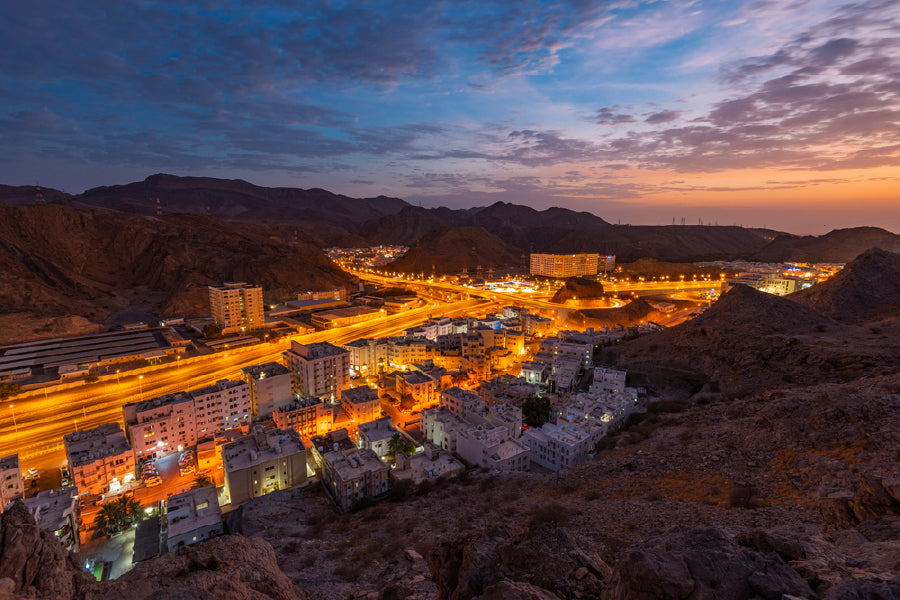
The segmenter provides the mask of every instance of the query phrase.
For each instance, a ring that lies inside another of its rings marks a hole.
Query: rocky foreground
[[[390,499],[352,514],[338,515],[317,487],[277,492],[243,506],[239,532],[144,563],[116,582],[88,582],[72,560],[15,507],[0,522],[0,589],[17,598],[249,598],[494,600],[528,598],[537,600],[599,598],[888,600],[900,598],[900,316],[887,308],[872,322],[843,323],[793,300],[758,296],[751,290],[737,288],[694,322],[604,351],[658,395],[645,417],[607,439],[593,460],[557,474],[535,472],[499,476],[478,472],[408,490],[396,487]],[[672,374],[665,388],[652,383],[664,371]]]

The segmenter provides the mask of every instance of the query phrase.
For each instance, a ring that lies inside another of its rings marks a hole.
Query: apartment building
[[[237,505],[279,489],[286,489],[302,484],[307,480],[306,457],[306,447],[297,432],[292,429],[265,429],[259,425],[255,425],[248,434],[221,448],[225,474],[225,491],[232,505]]]
[[[557,424],[546,423],[540,428],[532,428],[523,432],[522,441],[531,451],[531,460],[544,467],[554,471],[558,471],[564,468],[575,465],[588,459],[596,441],[597,437],[591,433],[590,426],[580,426],[567,422],[561,422]]]
[[[473,427],[474,425],[453,412],[445,406],[439,406],[435,408],[424,410],[420,415],[420,424],[422,432],[427,440],[439,448],[453,452],[457,452],[457,441],[461,432]]]
[[[454,457],[451,452],[437,447],[426,441],[424,451],[411,456],[401,453],[397,454],[395,467],[391,472],[391,477],[399,481],[407,480],[417,484],[427,480],[431,480],[441,477],[452,477],[465,473],[465,465]]]
[[[208,286],[211,312],[214,322],[225,333],[250,331],[262,328],[264,324],[264,309],[262,288],[241,282],[229,282],[219,286]]]
[[[323,457],[322,482],[332,496],[340,510],[345,512],[350,510],[358,503],[366,499],[378,498],[387,494],[389,487],[388,466],[382,462],[374,451],[362,448],[348,451],[333,450],[324,452]]]
[[[293,391],[299,397],[318,397],[330,402],[334,402],[340,397],[340,391],[346,387],[349,379],[349,351],[327,342],[308,344],[301,344],[292,340],[290,350],[283,353],[285,365],[293,373]]]
[[[348,430],[345,427],[337,430],[331,431],[323,435],[313,437],[310,442],[310,450],[317,472],[321,473],[324,468],[324,454],[329,451],[338,452],[349,452],[359,447],[350,439]]]
[[[279,363],[271,362],[265,364],[242,368],[243,377],[249,386],[251,405],[251,415],[254,419],[258,418],[263,419],[268,418],[277,407],[295,400],[291,371]]]
[[[80,548],[79,523],[80,519],[78,498],[79,492],[78,487],[68,487],[58,491],[54,490],[45,490],[30,498],[24,500],[24,504],[34,518],[37,526],[41,529],[51,532],[67,550],[77,553]]]
[[[236,427],[242,423],[249,423],[251,419],[251,407],[250,386],[243,380],[222,380],[211,386],[177,394],[162,396],[140,402],[126,404],[123,408],[126,430],[137,459],[153,456],[158,457],[195,445],[199,439]]]
[[[224,533],[224,526],[215,486],[211,485],[168,496],[166,503],[166,513],[165,517],[167,549],[170,552],[182,547],[191,545],[207,540]]]
[[[305,398],[276,408],[272,413],[272,417],[277,428],[282,429],[292,428],[299,433],[302,439],[309,440],[314,436],[326,434],[333,427],[334,419],[334,411],[331,405],[326,405],[322,398]]]
[[[397,337],[388,338],[387,345],[387,363],[390,368],[395,369],[403,369],[415,363],[422,363],[429,359],[433,358],[435,354],[434,347],[429,341],[421,338]]]
[[[17,498],[22,498],[24,495],[24,487],[18,453],[0,458],[0,512],[1,514],[7,505]]]
[[[570,254],[534,254],[530,255],[530,271],[532,275],[536,275],[557,278],[566,278],[574,276],[588,276],[597,274],[599,265],[599,254],[588,253]]]
[[[485,422],[459,432],[456,443],[456,451],[463,460],[472,465],[491,469],[495,471],[507,472],[528,470],[530,465],[530,454],[529,447],[517,440],[511,439],[508,428]]]
[[[359,424],[358,429],[359,447],[371,450],[376,453],[379,457],[388,455],[390,452],[389,441],[395,435],[400,432],[392,426],[392,421],[390,416],[386,416],[369,422]]]
[[[381,402],[378,396],[378,390],[365,386],[341,390],[341,407],[351,420],[358,424],[373,421],[381,417],[382,413],[381,408]]]
[[[70,468],[74,485],[82,496],[95,496],[110,492],[118,491],[121,487],[134,479],[135,465],[135,456],[132,448],[118,423],[105,423],[92,429],[73,432],[63,437],[67,460]]]
[[[622,393],[625,391],[626,371],[602,367],[595,367],[593,373],[593,381],[590,390],[592,394],[607,393]]]
[[[397,372],[395,376],[395,383],[397,392],[402,396],[406,396],[412,399],[414,405],[412,410],[420,410],[436,405],[438,400],[436,389],[437,383],[432,377],[420,371],[410,371],[408,372]]]
[[[465,418],[472,414],[479,414],[485,411],[485,406],[480,396],[470,391],[455,386],[442,391],[440,395],[440,406],[445,407],[452,412],[460,417]]]

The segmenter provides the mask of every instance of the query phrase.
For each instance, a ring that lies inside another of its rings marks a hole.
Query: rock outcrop
[[[570,300],[589,300],[600,299],[605,296],[603,285],[596,281],[579,277],[571,277],[566,280],[564,285],[558,289],[551,300],[551,302],[562,304]]]

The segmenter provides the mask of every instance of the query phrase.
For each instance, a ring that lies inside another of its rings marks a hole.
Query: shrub
[[[559,503],[553,502],[537,507],[532,511],[531,522],[531,526],[550,525],[560,525],[565,523],[569,520],[569,515],[566,508]]]

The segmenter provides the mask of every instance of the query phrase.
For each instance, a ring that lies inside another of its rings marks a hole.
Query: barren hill
[[[813,308],[836,319],[849,322],[896,316],[900,315],[900,254],[876,249],[862,253],[848,264],[831,279],[788,296],[792,300]]]
[[[605,327],[610,328],[620,325],[627,327],[648,321],[662,318],[664,315],[658,311],[644,298],[636,298],[624,306],[613,308],[584,309],[572,312],[568,317],[568,325],[578,329],[583,329],[588,327],[599,328]]]
[[[521,253],[497,237],[480,228],[470,227],[439,228],[433,229],[416,243],[401,257],[385,268],[389,270],[403,272],[423,272],[430,274],[433,266],[436,274],[448,274],[460,272],[468,268],[472,273],[480,263],[485,274],[491,267],[499,272],[503,269],[516,267],[521,261]]]
[[[566,281],[555,293],[551,301],[555,303],[564,303],[569,300],[578,299],[589,299],[600,298],[604,296],[604,289],[602,284],[596,281],[579,277],[570,277]]]
[[[806,236],[800,237],[784,235],[777,238],[764,248],[752,255],[751,260],[770,262],[823,262],[846,263],[870,248],[880,248],[889,252],[900,252],[900,235],[875,227],[859,227],[835,230],[821,236]]]
[[[17,313],[16,322],[35,318],[34,323],[43,325],[47,318],[77,315],[99,323],[131,309],[170,314],[208,313],[205,285],[226,281],[247,281],[263,286],[268,296],[349,283],[348,276],[311,244],[288,245],[251,226],[230,224],[202,215],[173,215],[155,218],[96,209],[88,211],[49,205],[24,207],[0,206],[0,314]],[[6,329],[6,339],[14,333]]]
[[[125,212],[147,215],[156,215],[156,199],[159,198],[164,213],[206,213],[208,208],[211,215],[230,221],[283,223],[288,222],[302,222],[319,223],[352,230],[365,221],[399,211],[409,205],[403,200],[381,196],[374,198],[355,199],[321,189],[269,188],[254,185],[242,180],[230,180],[200,177],[180,177],[164,174],[155,174],[141,182],[94,188],[72,198],[72,202],[77,205],[107,208]]]
[[[37,186],[16,186],[0,185],[0,204],[17,205],[34,205],[37,197]],[[50,188],[41,187],[41,194],[45,203],[68,204],[70,195],[64,192]]]

